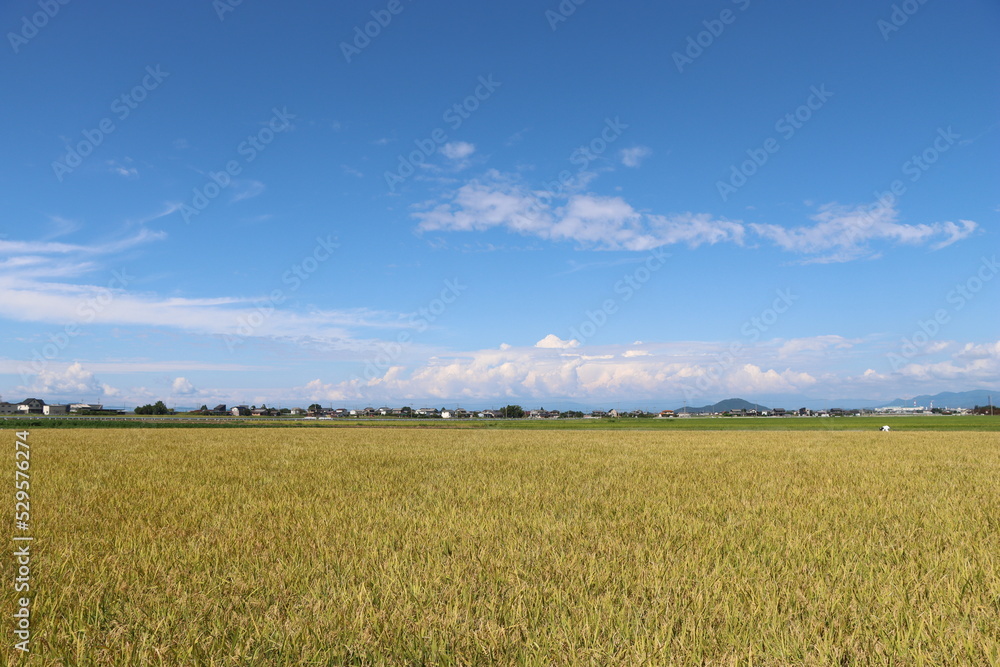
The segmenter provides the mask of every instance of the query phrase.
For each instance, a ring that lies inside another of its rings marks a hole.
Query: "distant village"
[[[178,412],[166,406],[162,401],[144,406],[137,406],[134,411],[105,408],[102,404],[83,403],[63,404],[50,404],[39,398],[27,398],[18,403],[0,402],[0,415],[83,416],[158,415],[188,415],[192,416],[281,418],[286,417],[323,420],[357,418],[495,419],[624,418],[687,418],[699,416],[734,417],[839,417],[881,414],[927,415],[932,414],[958,415],[974,413],[978,410],[961,408],[955,409],[929,408],[920,406],[861,409],[830,408],[825,410],[770,408],[759,406],[748,408],[733,407],[715,410],[702,408],[654,411],[641,410],[623,411],[615,409],[586,412],[537,409],[525,409],[515,404],[498,409],[468,410],[461,408],[400,407],[326,408],[314,403],[307,408],[282,408],[240,405],[230,407],[220,404],[210,408],[206,404],[197,410]]]

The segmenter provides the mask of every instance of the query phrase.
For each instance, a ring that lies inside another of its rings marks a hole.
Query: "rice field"
[[[991,432],[703,432],[436,430],[362,429],[32,430],[32,655],[27,661],[12,649],[15,593],[10,582],[3,586],[4,652],[9,665],[1000,665],[1000,437]],[[4,582],[14,581],[16,565],[7,548],[0,564]],[[12,493],[8,493],[7,531],[14,535]]]

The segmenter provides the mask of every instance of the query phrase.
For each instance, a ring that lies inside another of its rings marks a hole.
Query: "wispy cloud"
[[[514,133],[507,138],[504,144],[509,147],[515,145],[519,143],[523,140],[525,135],[532,129],[527,127]]]
[[[0,303],[0,317],[18,321],[60,324],[79,321],[83,311],[87,314],[87,323],[95,325],[133,325],[180,330],[211,335],[270,338],[358,344],[354,332],[361,328],[391,329],[400,327],[400,314],[363,309],[315,310],[303,313],[277,308],[259,325],[247,331],[244,323],[261,317],[257,299],[241,297],[185,298],[136,293],[97,285],[78,285],[24,281],[0,276],[0,287],[6,296]],[[101,308],[85,308],[86,304],[101,303]]]
[[[111,160],[107,162],[108,167],[110,172],[128,179],[135,179],[139,177],[138,169],[134,165],[134,161],[130,158],[126,158],[122,161],[116,160]]]
[[[623,265],[633,264],[645,261],[645,256],[629,256],[617,259],[604,261],[584,262],[578,262],[571,259],[568,263],[570,268],[554,275],[566,275],[582,271],[605,269]]]
[[[180,210],[184,206],[183,202],[165,202],[158,212],[136,220],[130,220],[129,224],[133,226],[142,226],[161,218],[167,217]]]
[[[652,154],[652,149],[645,146],[636,146],[621,150],[619,155],[623,165],[632,168],[638,168],[646,157]]]
[[[144,229],[129,237],[121,239],[88,245],[71,244],[42,241],[13,241],[0,239],[0,257],[20,255],[65,255],[76,254],[89,257],[112,254],[146,243],[162,240],[166,238],[166,232]]]
[[[231,203],[235,203],[256,197],[263,193],[266,188],[265,184],[256,180],[248,181],[234,181],[233,186],[236,190],[231,199]]]
[[[772,224],[750,224],[749,228],[757,234],[773,242],[786,251],[818,256],[808,260],[815,262],[841,262],[878,255],[871,243],[880,241],[899,244],[929,245],[934,249],[940,249],[972,235],[978,228],[977,223],[966,220],[912,225],[898,222],[899,213],[895,208],[877,205],[852,207],[835,204],[826,204],[811,218],[817,224],[790,228]]]
[[[78,221],[65,218],[61,216],[56,215],[49,218],[51,223],[50,230],[40,240],[46,241],[63,236],[68,235],[80,229],[83,225]]]
[[[114,272],[106,267],[114,255],[144,244],[165,239],[166,233],[143,229],[128,237],[91,244],[72,244],[47,241],[0,240],[0,318],[16,321],[65,325],[68,321],[91,325],[132,325],[184,331],[210,335],[252,337],[314,342],[359,348],[366,343],[354,333],[362,329],[394,330],[410,326],[401,314],[362,308],[297,311],[274,304],[264,297],[234,296],[176,297],[134,291],[134,277],[116,267]],[[247,333],[244,323],[256,321],[260,316],[260,303],[267,303],[269,316]],[[98,274],[106,272],[99,280],[68,282],[85,274]]]
[[[788,340],[782,344],[778,351],[778,357],[784,358],[805,353],[825,353],[832,349],[838,349],[845,350],[850,349],[861,341],[854,339],[848,339],[838,335],[821,335],[811,337]]]
[[[271,370],[270,366],[249,364],[227,363],[219,361],[193,361],[181,359],[152,360],[143,358],[94,361],[82,361],[86,368],[95,373],[120,374],[143,374],[148,373],[165,374],[194,371],[219,372],[243,372]],[[0,374],[17,374],[23,370],[25,362],[0,358]],[[46,369],[63,374],[71,365],[82,362],[67,362],[51,361]]]

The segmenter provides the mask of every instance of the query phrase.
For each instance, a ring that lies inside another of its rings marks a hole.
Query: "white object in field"
[[[890,431],[890,427],[887,425],[883,425],[879,430],[885,432]]]

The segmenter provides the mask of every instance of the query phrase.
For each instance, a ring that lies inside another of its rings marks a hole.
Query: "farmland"
[[[1000,664],[1000,441],[992,432],[809,431],[595,430],[418,429],[372,428],[32,430],[33,664],[397,665],[426,664]],[[4,581],[12,581],[16,565],[8,555],[1,564]],[[14,609],[14,591],[3,587],[3,610]],[[8,664],[18,664],[5,629]]]
[[[23,416],[0,418],[0,429],[47,428],[140,428],[216,428],[239,429],[250,427],[285,428],[321,428],[358,427],[428,429],[593,430],[678,430],[823,431],[832,430],[853,431],[878,430],[881,425],[888,424],[894,429],[929,431],[1000,431],[1000,420],[992,417],[967,415],[957,416],[875,416],[828,418],[812,417],[752,418],[702,417],[659,419],[655,418],[551,419],[448,419],[344,418],[325,420],[311,420],[299,418],[279,418],[193,417],[181,415],[164,416],[76,417]]]

